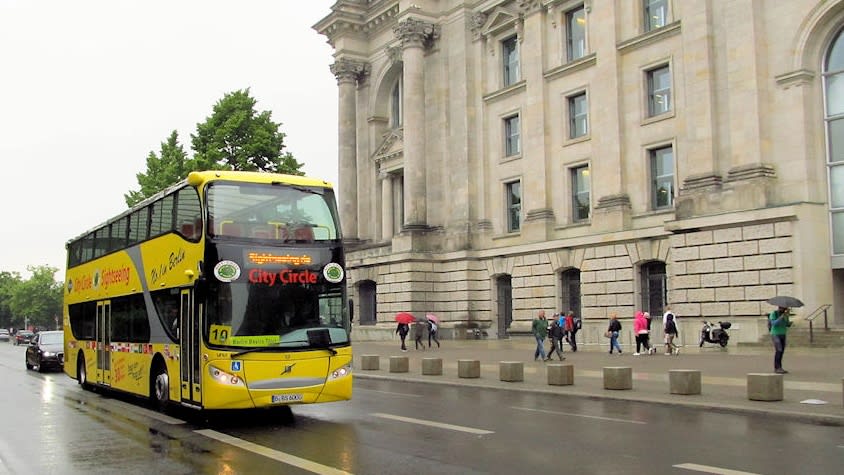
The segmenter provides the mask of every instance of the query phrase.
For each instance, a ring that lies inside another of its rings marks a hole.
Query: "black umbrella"
[[[772,305],[780,307],[791,308],[801,307],[804,305],[802,301],[796,298],[788,296],[776,296],[767,300],[766,302]]]

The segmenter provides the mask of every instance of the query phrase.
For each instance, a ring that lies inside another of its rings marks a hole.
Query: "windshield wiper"
[[[332,357],[337,355],[337,351],[330,347],[326,346],[320,346],[298,347],[288,348],[286,347],[276,346],[274,347],[262,347],[250,348],[230,355],[231,359],[250,353],[257,352],[269,352],[291,350],[303,351],[312,349],[321,350],[325,350],[331,353]],[[284,342],[287,343],[308,343],[305,341],[300,340],[296,341]]]

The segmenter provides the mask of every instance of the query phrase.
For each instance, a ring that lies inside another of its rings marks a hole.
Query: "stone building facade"
[[[827,307],[833,325],[844,324],[844,0],[757,1],[753,0],[338,0],[315,28],[334,47],[339,96],[339,190],[341,218],[348,247],[347,262],[358,337],[390,336],[395,312],[435,313],[442,319],[444,332],[463,337],[467,328],[480,328],[493,338],[527,331],[537,311],[575,310],[584,317],[587,338],[602,331],[611,311],[629,319],[637,309],[660,315],[669,305],[692,336],[702,320],[731,319],[734,339],[751,341],[763,335],[769,296],[792,295],[804,300],[799,317]]]

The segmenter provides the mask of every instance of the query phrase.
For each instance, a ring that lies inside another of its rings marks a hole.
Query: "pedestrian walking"
[[[622,354],[622,348],[618,342],[618,338],[619,334],[622,329],[621,321],[618,321],[617,314],[614,312],[610,314],[610,320],[606,334],[610,339],[610,345],[609,354],[612,354],[613,350],[617,349],[619,354]]]
[[[634,318],[633,327],[636,344],[636,351],[632,354],[638,357],[641,353],[642,346],[644,346],[646,352],[650,355],[649,334],[647,319],[644,312],[637,311]]]
[[[551,360],[554,353],[556,353],[560,361],[564,360],[562,345],[564,334],[563,327],[559,325],[559,320],[554,320],[551,325],[550,330],[550,337],[552,344],[551,348],[545,361]]]
[[[403,323],[399,322],[397,326],[395,333],[399,335],[401,340],[401,351],[405,352],[407,351],[406,344],[406,338],[409,332],[409,326],[407,323]]]
[[[546,337],[548,332],[546,319],[544,310],[540,310],[532,323],[532,332],[535,337],[537,344],[534,357],[535,362],[541,357],[543,361],[547,358],[544,349],[544,340]]]
[[[437,337],[438,331],[438,325],[433,321],[429,320],[428,325],[428,347],[431,348],[432,339],[436,343],[438,348],[440,347],[440,343]]]
[[[665,355],[675,355],[679,354],[679,348],[673,342],[678,333],[674,313],[667,312],[665,316],[666,318],[664,326],[664,339],[666,348],[665,351]]]
[[[768,319],[768,323],[770,330],[771,338],[775,349],[774,358],[774,373],[783,374],[789,373],[782,366],[782,360],[786,345],[786,336],[788,329],[792,324],[789,319],[790,313],[789,308],[780,306],[769,314]]]
[[[582,325],[580,317],[576,316],[573,311],[570,310],[565,317],[565,327],[567,334],[567,340],[573,352],[577,351],[576,335]]]
[[[415,347],[417,350],[421,347],[424,351],[425,347],[423,340],[425,331],[425,327],[427,327],[427,322],[415,321],[413,328],[413,332],[415,343]]]

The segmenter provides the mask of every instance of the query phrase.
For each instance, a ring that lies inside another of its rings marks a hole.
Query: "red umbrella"
[[[400,312],[395,315],[395,320],[400,323],[403,323],[408,324],[413,323],[416,319],[413,315],[407,312]]]
[[[438,317],[435,315],[431,313],[427,313],[426,316],[428,320],[433,322],[439,325],[440,322]]]

